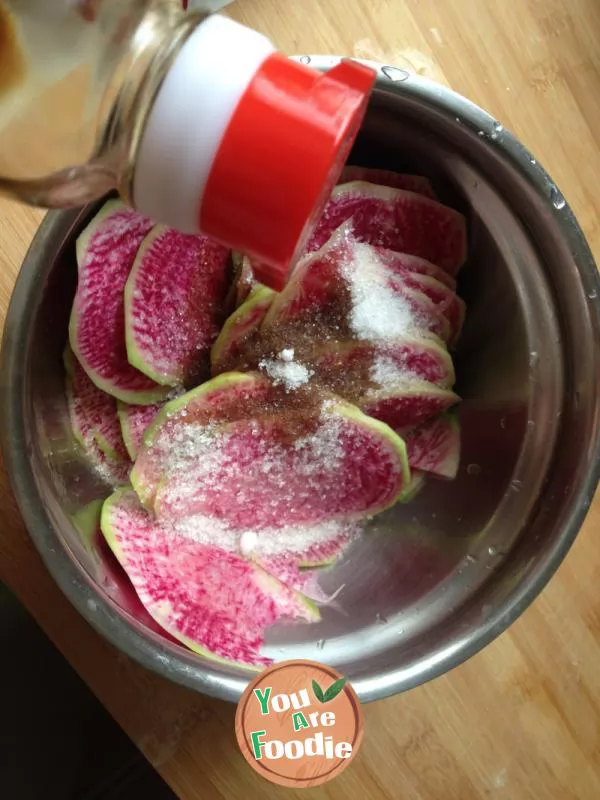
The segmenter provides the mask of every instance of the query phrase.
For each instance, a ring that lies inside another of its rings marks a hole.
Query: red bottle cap
[[[323,74],[274,52],[264,60],[245,90],[229,122],[212,163],[199,211],[199,226],[202,231],[250,255],[254,259],[256,279],[278,291],[284,286],[290,266],[302,251],[312,227],[339,176],[364,116],[368,97],[375,80],[375,71],[349,59]]]

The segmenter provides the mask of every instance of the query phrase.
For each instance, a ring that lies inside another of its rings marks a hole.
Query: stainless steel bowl
[[[325,607],[319,625],[283,625],[269,632],[269,648],[276,658],[310,657],[333,664],[349,677],[363,702],[410,688],[454,667],[501,633],[539,593],[561,562],[578,532],[599,478],[600,281],[586,242],[560,191],[522,145],[482,110],[441,86],[392,67],[380,66],[377,84],[353,158],[357,162],[428,175],[443,200],[468,214],[471,251],[458,285],[468,305],[466,328],[456,357],[463,445],[460,473],[454,482],[431,481],[416,501],[377,518],[367,536],[322,581],[328,591],[345,585],[335,604]],[[76,276],[73,240],[94,209],[49,214],[24,261],[9,310],[2,351],[3,446],[17,499],[32,537],[52,575],[70,600],[98,631],[131,657],[174,681],[218,697],[235,700],[249,680],[246,672],[195,656],[150,630],[113,561],[84,546],[73,519],[82,507],[106,493],[73,443],[67,419],[61,359]],[[325,70],[338,59],[302,57]]]

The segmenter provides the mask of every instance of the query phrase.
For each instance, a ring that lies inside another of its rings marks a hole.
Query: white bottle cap
[[[344,61],[324,74],[276,53],[267,38],[223,17],[213,16],[200,23],[179,52],[157,95],[142,136],[133,181],[133,202],[140,211],[163,223],[189,233],[200,231],[253,257],[255,278],[275,289],[282,289],[291,263],[301,250],[312,222],[324,204],[340,172],[358,130],[375,77],[375,71],[354,61]]]
[[[200,210],[207,180],[221,142],[240,100],[263,61],[276,50],[266,37],[225,17],[214,15],[203,21],[188,38],[163,82],[150,113],[139,148],[133,183],[133,197],[136,208],[147,216],[187,233],[198,232]]]

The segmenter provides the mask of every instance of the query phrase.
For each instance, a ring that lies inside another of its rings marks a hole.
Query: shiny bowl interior
[[[455,481],[431,480],[413,503],[397,507],[378,518],[341,563],[322,575],[321,585],[331,593],[344,586],[334,602],[322,608],[322,621],[316,625],[282,624],[268,632],[267,651],[278,659],[301,657],[331,663],[350,679],[363,702],[410,688],[455,666],[503,631],[542,589],[570,547],[593,496],[599,473],[599,283],[592,257],[565,200],[542,168],[502,126],[468,101],[435,84],[395,68],[379,66],[377,85],[351,161],[429,176],[442,200],[467,214],[471,250],[458,284],[469,311],[456,359],[462,440],[461,467]],[[22,267],[9,312],[2,349],[3,447],[15,493],[32,538],[59,586],[91,624],[125,653],[171,679],[220,698],[236,700],[248,681],[247,671],[205,660],[148,629],[129,586],[112,560],[83,539],[80,510],[107,492],[74,442],[68,423],[61,358],[76,279],[74,239],[95,209],[81,211],[51,213],[41,227]],[[336,59],[312,58],[314,65],[326,70]]]

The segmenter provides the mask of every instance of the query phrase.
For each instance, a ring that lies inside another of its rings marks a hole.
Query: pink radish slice
[[[69,325],[69,336],[72,350],[90,378],[100,389],[126,402],[148,404],[162,398],[166,391],[136,369],[128,362],[125,344],[125,320],[123,296],[125,285],[139,246],[152,226],[152,222],[117,201],[108,201],[76,241],[79,277]]]
[[[142,445],[144,433],[154,420],[164,404],[158,404],[143,406],[126,404],[119,401],[118,406],[118,416],[123,440],[131,461],[135,461]]]
[[[417,378],[444,387],[452,386],[455,379],[452,360],[447,350],[433,339],[404,339],[376,342],[360,341],[325,343],[314,352],[310,363],[314,381],[347,399],[352,400],[371,383],[379,389],[397,381]]]
[[[433,278],[446,286],[453,291],[456,291],[456,280],[441,268],[422,258],[404,253],[398,252],[382,247],[373,247],[385,267],[395,274],[401,277],[407,273],[415,273]],[[352,222],[347,227],[349,239],[351,238]]]
[[[162,462],[172,447],[173,429],[198,424],[208,426],[219,425],[251,416],[272,400],[273,388],[269,380],[255,373],[226,373],[165,404],[145,433],[143,445],[140,450],[131,474],[131,482],[144,505],[152,505],[162,474]]]
[[[418,194],[362,182],[342,184],[335,188],[313,233],[307,248],[308,253],[315,251],[323,246],[334,232],[346,221],[352,220],[353,236],[361,242],[425,258],[454,276],[466,258],[466,229],[464,217],[452,209]]]
[[[361,181],[408,191],[428,197],[435,200],[436,196],[428,179],[422,176],[399,173],[377,168],[368,168],[356,166],[346,166],[343,171],[338,184]]]
[[[342,225],[319,251],[304,257],[300,262],[284,291],[275,297],[263,321],[262,330],[293,323],[299,328],[298,335],[302,337],[302,328],[312,335],[312,328],[306,325],[319,324],[327,336],[339,338],[344,336],[359,339],[396,339],[406,336],[414,338],[416,333],[428,332],[445,339],[450,334],[448,321],[432,301],[421,292],[406,288],[402,281],[385,268],[375,249],[352,238],[349,225]]]
[[[284,619],[319,620],[318,610],[305,597],[289,589],[255,565],[232,553],[215,546],[197,543],[160,526],[140,504],[132,489],[123,489],[116,492],[104,503],[100,525],[107,542],[131,581],[144,607],[160,626],[192,650],[209,658],[231,661],[253,667],[267,665],[270,661],[260,655],[266,629]]]
[[[275,295],[273,291],[265,287],[257,286],[250,294],[248,298],[226,321],[219,335],[212,348],[211,359],[213,375],[226,370],[229,366],[240,354],[242,345],[254,331],[259,328],[266,315]]]
[[[101,510],[105,499],[97,499],[86,505],[70,518],[80,537],[85,550],[92,559],[93,565],[93,575],[107,595],[122,609],[145,627],[169,641],[179,644],[176,639],[159,626],[142,605],[126,574],[107,544],[101,532],[100,523]]]
[[[117,407],[115,399],[100,390],[93,384],[67,347],[64,356],[66,375],[66,395],[72,429],[76,439],[81,445],[92,462],[99,470],[102,475],[113,484],[121,484],[127,481],[131,463],[122,438],[117,413]]]
[[[284,529],[278,538],[271,536],[267,539],[267,534],[260,534],[260,542],[254,552],[250,554],[265,570],[285,584],[317,600],[326,598],[318,588],[317,579],[319,569],[330,566],[341,557],[351,544],[360,534],[360,526],[329,522],[322,526],[325,536],[321,535],[321,540],[305,545],[291,542],[289,547],[285,547],[286,537],[289,533]],[[310,539],[312,533],[310,528],[300,535]],[[270,552],[269,543],[275,542],[275,552]]]
[[[415,380],[388,386],[379,390],[369,391],[358,401],[358,405],[365,414],[380,420],[388,425],[395,431],[401,431],[408,427],[418,425],[438,415],[457,403],[460,399],[452,391],[438,387],[424,381]]]
[[[430,299],[435,305],[440,313],[447,319],[450,330],[448,340],[451,344],[455,344],[459,339],[464,321],[465,305],[456,293],[433,277],[408,272],[401,276],[396,272],[397,279],[409,290],[420,292]]]
[[[159,436],[162,472],[155,495],[154,508],[159,518],[172,520],[199,513],[225,521],[232,529],[257,531],[294,525],[309,525],[328,520],[359,520],[379,512],[394,504],[409,480],[404,443],[388,427],[362,414],[351,404],[330,401],[316,422],[299,411],[265,416],[217,427],[202,425],[173,425]],[[297,430],[307,424],[309,432],[290,437],[290,430]]]
[[[210,349],[218,335],[227,286],[228,250],[207,237],[188,235],[157,225],[149,233],[140,245],[125,288],[125,326],[128,361],[158,384],[172,386],[182,384],[207,371]]]
[[[402,435],[406,444],[411,467],[443,478],[454,479],[458,471],[460,459],[460,428],[455,414],[447,413],[412,430],[404,431]]]

